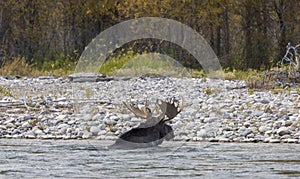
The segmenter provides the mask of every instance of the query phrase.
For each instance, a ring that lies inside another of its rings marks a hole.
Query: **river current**
[[[92,140],[41,140],[19,139],[0,139],[0,178],[160,178],[254,178],[300,178],[300,148],[299,144],[276,143],[277,144],[261,143],[219,143],[197,142],[177,142],[171,141],[165,142],[159,147],[130,150],[112,150],[107,147],[114,141]]]

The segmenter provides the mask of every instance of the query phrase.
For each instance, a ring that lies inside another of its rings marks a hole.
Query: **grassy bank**
[[[109,76],[122,75],[134,75],[138,76],[141,74],[156,75],[175,76],[180,77],[184,76],[193,77],[207,77],[204,71],[200,69],[190,69],[184,67],[176,61],[164,55],[158,54],[143,54],[139,55],[129,51],[121,55],[110,57],[99,69],[99,73],[101,73]],[[5,62],[0,69],[0,75],[3,76],[11,75],[26,76],[45,76],[49,75],[56,76],[67,76],[75,72],[76,64],[75,60],[59,58],[55,60],[29,64],[27,63],[25,58],[20,57],[8,62]],[[248,84],[250,88],[258,88],[261,86],[261,82],[264,81],[263,76],[263,71],[252,70],[250,69],[245,71],[224,69],[223,78],[227,80],[245,80]]]
[[[48,75],[57,76],[66,76],[73,73],[76,66],[76,63],[69,60],[59,60],[48,62],[44,62],[40,64],[36,64],[36,63],[31,64],[27,63],[25,58],[21,57],[17,58],[14,59],[14,60],[7,62],[4,63],[0,69],[0,75],[3,76],[13,75],[22,76],[33,76],[31,77],[38,76],[44,76]]]

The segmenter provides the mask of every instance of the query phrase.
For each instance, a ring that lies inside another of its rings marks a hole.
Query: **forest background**
[[[191,27],[206,39],[218,57],[224,69],[228,71],[237,70],[245,71],[250,69],[261,70],[266,70],[277,66],[286,52],[286,46],[289,42],[294,45],[299,44],[300,34],[300,1],[296,0],[180,0],[153,0],[149,1],[141,0],[52,0],[44,1],[40,0],[0,0],[0,71],[2,75],[16,72],[22,75],[30,75],[32,70],[44,71],[62,70],[53,73],[62,74],[73,69],[85,47],[102,31],[116,24],[129,19],[144,17],[159,17],[173,19]],[[199,64],[186,50],[172,43],[155,39],[143,39],[131,42],[117,49],[110,57],[118,59],[125,54],[126,58],[140,53],[156,52],[166,54],[176,59],[185,66],[189,68],[200,69]]]

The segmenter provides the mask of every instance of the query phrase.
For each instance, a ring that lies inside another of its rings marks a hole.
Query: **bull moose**
[[[172,127],[165,123],[174,118],[177,114],[181,112],[180,105],[179,107],[178,101],[173,98],[168,101],[157,100],[156,103],[160,110],[159,114],[155,116],[150,109],[147,104],[147,99],[144,106],[145,107],[140,108],[136,106],[131,103],[124,103],[126,107],[138,117],[146,119],[146,123],[141,123],[139,126],[128,131],[123,134],[116,140],[114,144],[109,147],[114,148],[128,148],[126,149],[152,147],[160,145],[164,140],[170,140],[174,137],[174,133]]]

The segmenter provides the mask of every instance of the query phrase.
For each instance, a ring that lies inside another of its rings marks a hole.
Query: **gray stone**
[[[209,138],[208,141],[211,142],[219,142],[219,139],[217,138]]]
[[[279,143],[282,142],[278,139],[271,139],[270,138],[269,143]]]
[[[255,137],[253,133],[251,133],[247,135],[247,138],[254,138]]]
[[[244,129],[246,130],[241,130],[240,133],[241,136],[245,137],[253,132],[251,129]]]
[[[229,113],[225,113],[223,116],[224,119],[230,119],[234,116],[233,115]]]
[[[218,142],[228,142],[231,141],[227,138],[223,137],[219,137],[218,140]]]
[[[32,127],[31,123],[30,125],[28,121],[25,121],[22,125],[21,127],[24,128],[28,128]]]
[[[277,121],[273,123],[273,127],[276,128],[280,128],[282,125],[282,121]]]
[[[48,127],[44,129],[43,132],[46,134],[50,132],[50,129]]]
[[[118,116],[114,115],[113,115],[109,117],[111,120],[118,121],[120,118]]]
[[[258,117],[264,114],[264,112],[263,111],[255,110],[254,112],[253,110],[253,115],[257,117]]]
[[[65,133],[69,134],[73,132],[73,129],[71,128],[67,128]]]
[[[87,124],[89,126],[97,126],[101,123],[98,121],[88,121]]]
[[[203,138],[207,137],[207,131],[204,129],[199,130],[201,131],[197,131],[197,137],[202,137]]]
[[[66,115],[59,115],[54,119],[58,121],[56,122],[64,121],[64,120],[66,117]]]
[[[83,131],[82,138],[84,139],[88,139],[92,137],[92,133],[87,131]]]
[[[106,130],[102,130],[98,132],[98,135],[106,135],[107,133],[107,131]]]
[[[11,123],[7,123],[5,126],[7,127],[5,128],[15,128],[16,127],[15,124]]]
[[[2,125],[0,125],[0,130],[6,130],[8,128],[6,126]]]
[[[32,139],[36,138],[35,135],[36,134],[32,131],[29,131],[25,133],[24,136],[26,138]]]
[[[268,127],[264,126],[260,126],[258,129],[259,132],[264,133],[268,130],[269,130]]]
[[[97,135],[100,131],[100,129],[98,127],[94,126],[93,125],[90,129],[90,131],[93,135]]]
[[[270,101],[266,99],[264,99],[260,101],[261,102],[259,103],[266,104],[270,103]]]
[[[292,125],[294,123],[291,121],[285,121],[283,125],[287,127]]]
[[[124,115],[120,116],[121,119],[126,120],[130,120],[132,117],[132,115],[128,114],[122,114]]]
[[[250,128],[251,124],[250,122],[246,122],[245,121],[244,126],[248,128],[249,126]]]
[[[76,123],[76,121],[72,119],[70,120],[68,120],[67,124],[72,125]]]
[[[291,143],[298,143],[298,139],[292,139],[290,138],[286,140],[288,141],[286,142]]]
[[[281,107],[283,108],[279,108],[278,111],[282,113],[286,113],[287,112],[287,108],[285,107]]]
[[[105,124],[101,124],[98,126],[100,130],[104,130],[106,127],[106,125]]]
[[[289,92],[291,93],[289,94],[294,95],[298,95],[298,92],[294,90],[293,90]]]
[[[289,134],[290,132],[288,128],[286,127],[280,127],[277,131],[276,133],[281,136],[286,135],[284,134]]]
[[[282,136],[281,135],[280,139],[287,139],[291,137],[289,134],[286,134]]]
[[[114,78],[108,77],[106,77],[106,76],[102,74],[92,73],[74,73],[76,74],[72,74],[68,76],[69,80],[72,82],[81,82],[79,83],[88,82],[94,82],[105,81],[109,81],[113,79]]]
[[[113,120],[108,117],[105,117],[103,120],[105,124],[109,125],[113,125],[117,123],[117,121]]]
[[[93,116],[92,119],[94,121],[102,121],[103,120],[105,116],[102,114],[97,114]]]
[[[35,135],[39,135],[43,134],[43,131],[39,129],[35,129],[34,132]]]
[[[294,134],[295,139],[296,138],[299,138],[300,140],[300,131]]]

